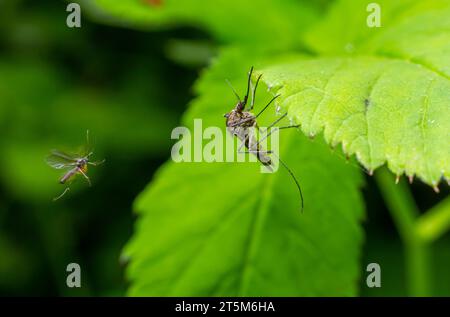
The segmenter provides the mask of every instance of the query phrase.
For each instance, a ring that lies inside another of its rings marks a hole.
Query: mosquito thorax
[[[77,160],[77,165],[78,167],[82,167],[86,165],[87,165],[88,159],[86,158],[81,158]]]
[[[233,109],[233,110],[225,115],[226,119],[226,126],[229,127],[251,127],[255,125],[256,119],[254,115],[250,112],[244,111],[239,111],[235,109]]]

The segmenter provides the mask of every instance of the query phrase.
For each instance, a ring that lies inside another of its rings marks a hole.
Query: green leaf
[[[273,1],[269,0],[217,0],[213,1],[193,0],[163,0],[160,5],[151,5],[149,1],[125,0],[118,1],[114,0],[95,0],[86,2],[88,8],[94,5],[91,11],[101,16],[107,16],[106,22],[123,24],[135,28],[157,28],[184,25],[199,27],[206,30],[219,40],[228,43],[240,43],[246,45],[255,45],[279,49],[301,44],[301,34],[318,16],[317,10],[306,1],[290,0]]]
[[[352,29],[368,29],[361,15],[368,16],[364,9],[368,1],[340,1],[326,20],[313,30],[307,37],[315,50],[328,56],[305,60],[303,57],[294,62],[276,65],[262,70],[266,83],[274,88],[273,93],[280,93],[283,106],[308,135],[315,135],[323,131],[326,141],[333,146],[342,143],[343,151],[349,155],[355,154],[358,159],[368,170],[372,171],[385,163],[396,174],[417,175],[428,184],[436,187],[442,177],[450,179],[450,167],[448,139],[450,132],[450,114],[449,110],[450,90],[450,3],[441,1],[426,1],[427,5],[412,1],[398,1],[412,5],[402,13],[394,14],[399,8],[390,1],[381,3],[382,12],[391,12],[382,28],[372,32],[353,31],[340,37],[333,33],[343,29],[337,26],[341,23]],[[355,8],[355,17],[345,18],[351,6]],[[355,49],[348,56],[343,55],[348,44]]]
[[[322,54],[364,53],[372,41],[378,37],[382,38],[386,34],[392,34],[397,42],[406,44],[410,40],[403,34],[399,34],[397,28],[402,27],[401,33],[407,33],[409,37],[414,34],[424,36],[439,37],[439,33],[445,32],[445,27],[441,28],[435,26],[448,23],[448,19],[442,19],[442,14],[438,20],[434,20],[430,17],[435,14],[440,14],[440,11],[448,9],[449,4],[448,0],[430,0],[426,1],[416,0],[381,0],[377,1],[365,0],[337,0],[323,19],[304,34],[304,39],[310,48],[316,52]],[[367,19],[370,13],[366,9],[370,3],[380,4],[381,28],[367,26]],[[420,46],[426,46],[427,42],[412,41],[408,44],[412,48]],[[381,50],[387,43],[379,43]],[[415,19],[422,20],[419,24]],[[430,50],[435,49],[430,46]]]
[[[281,157],[290,167],[301,183],[305,199],[305,213],[300,213],[300,200],[295,185],[287,172],[281,168],[275,174],[261,174],[258,163],[167,163],[158,172],[154,180],[136,201],[135,208],[139,215],[135,233],[123,255],[131,261],[126,271],[131,284],[129,294],[135,296],[210,296],[271,295],[275,296],[328,295],[356,295],[360,272],[359,261],[363,233],[360,224],[363,213],[362,199],[359,192],[362,181],[359,171],[331,152],[323,142],[309,140],[297,131],[284,131],[280,138]],[[212,126],[224,127],[223,114],[235,106],[234,95],[224,81],[228,77],[241,94],[245,86],[246,72],[251,64],[260,65],[253,51],[245,53],[241,48],[225,50],[213,66],[202,76],[195,88],[199,94],[184,117],[183,124],[192,129],[193,118],[203,118],[203,127]],[[260,88],[255,113],[272,97]],[[262,122],[274,121],[274,107],[268,109]]]
[[[380,58],[359,58],[339,59],[319,59],[285,64],[263,70],[265,81],[274,88],[274,93],[280,93],[282,105],[302,128],[305,133],[312,136],[324,131],[325,140],[333,146],[342,143],[343,151],[349,155],[355,154],[360,162],[371,171],[387,162],[390,169],[396,174],[417,175],[429,184],[436,185],[442,176],[450,177],[449,155],[448,148],[449,123],[448,101],[450,97],[450,85],[449,81],[422,67],[410,63]]]

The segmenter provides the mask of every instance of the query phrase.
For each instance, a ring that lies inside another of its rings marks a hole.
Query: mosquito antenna
[[[241,103],[241,100],[238,94],[228,79],[226,79],[226,81],[229,86],[230,87],[237,98],[239,103]]]
[[[277,156],[277,157],[280,162],[289,173],[292,177],[294,181],[295,182],[299,192],[301,200],[301,213],[303,213],[304,207],[304,201],[302,191],[299,183],[296,178],[294,174],[290,169],[277,155],[273,154],[273,155]]]
[[[262,76],[262,75],[261,73],[258,77],[254,87],[253,87],[251,103],[250,110],[253,109],[255,101],[257,86],[258,88],[258,84]]]
[[[275,96],[274,96],[269,102],[255,117],[255,119],[259,117],[269,106],[274,100],[280,96],[279,94]]]

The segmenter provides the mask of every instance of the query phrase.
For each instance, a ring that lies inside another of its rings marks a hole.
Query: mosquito
[[[91,162],[90,158],[94,153],[90,150],[89,137],[89,131],[86,131],[86,138],[87,142],[86,144],[84,153],[81,155],[74,155],[68,154],[58,150],[52,150],[50,154],[46,159],[47,164],[56,169],[61,169],[66,171],[64,175],[60,178],[59,183],[64,185],[69,183],[78,175],[82,175],[90,186],[92,185],[90,179],[87,174],[88,165],[97,166],[103,164],[105,160],[95,162]],[[63,197],[70,189],[68,185],[63,192],[58,196],[53,199],[53,201],[56,201]]]
[[[271,170],[272,161],[270,155],[276,155],[271,151],[266,150],[262,147],[261,143],[271,135],[273,131],[270,129],[287,116],[287,112],[267,127],[267,133],[261,132],[257,123],[257,119],[280,95],[275,96],[255,115],[251,112],[254,107],[257,87],[262,75],[259,75],[253,88],[251,80],[253,69],[252,66],[248,74],[247,88],[246,94],[242,100],[229,81],[227,82],[233,91],[238,101],[235,107],[229,113],[225,114],[227,130],[241,141],[238,151],[240,153],[248,153],[256,155],[259,162]],[[299,192],[301,200],[301,212],[303,212],[304,204],[302,191],[300,185],[291,169],[278,157],[279,161],[293,178]],[[300,125],[279,126],[278,129],[298,128]],[[261,138],[258,142],[253,132],[254,128],[259,131]],[[251,101],[249,107],[246,109],[250,92],[251,94]],[[245,145],[246,151],[241,150]]]

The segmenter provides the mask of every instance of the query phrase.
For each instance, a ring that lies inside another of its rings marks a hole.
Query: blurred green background
[[[133,232],[132,204],[135,198],[151,180],[154,172],[170,156],[170,131],[176,126],[193,95],[191,87],[201,71],[207,66],[220,44],[199,27],[182,27],[161,31],[147,31],[101,24],[88,15],[83,15],[81,30],[65,27],[67,2],[0,0],[0,295],[65,295],[111,296],[125,294],[127,285],[124,275],[124,264],[120,260],[120,252]],[[363,263],[378,262],[383,266],[383,288],[369,290],[365,285],[365,266],[361,268],[361,294],[374,296],[406,294],[403,249],[396,230],[372,179],[366,176],[365,195],[367,214]],[[95,145],[95,159],[107,158],[104,166],[89,169],[93,185],[90,189],[80,180],[66,197],[54,204],[51,200],[64,189],[58,182],[59,173],[46,165],[43,159],[52,148],[72,149],[84,144],[88,128]],[[449,234],[433,246],[433,275],[436,295],[450,295]],[[448,186],[438,196],[418,181],[411,187],[421,210],[425,211],[448,194]],[[81,264],[83,285],[81,289],[66,288],[66,265],[72,262]],[[319,12],[326,11],[328,1],[316,1],[315,6]]]
[[[184,37],[189,30],[160,33],[146,33],[96,24],[83,17],[81,30],[66,27],[66,3],[62,1],[0,1],[0,183],[0,295],[123,295],[126,286],[119,261],[120,251],[131,234],[133,220],[131,206],[135,197],[151,179],[153,172],[170,154],[170,132],[177,122],[191,96],[190,88],[196,76],[196,69],[181,67],[166,57],[167,39]],[[45,165],[45,157],[52,148],[74,150],[85,143],[88,128],[95,148],[94,159],[107,159],[102,168],[92,168],[89,172],[94,186],[90,189],[79,178],[68,195],[54,204],[51,199],[60,194],[64,188],[57,183],[61,173]],[[80,290],[70,290],[65,286],[66,264],[77,261],[82,267],[84,287]]]

